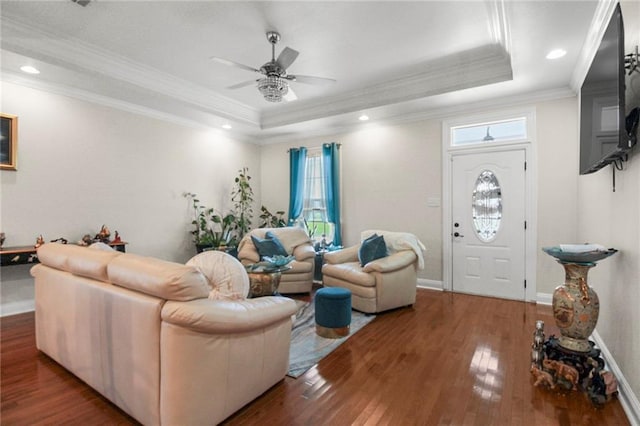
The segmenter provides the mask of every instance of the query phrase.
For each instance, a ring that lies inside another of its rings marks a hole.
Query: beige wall
[[[598,293],[600,301],[600,313],[597,330],[619,366],[636,396],[640,396],[640,217],[640,146],[636,146],[628,162],[624,163],[624,171],[616,171],[616,185],[613,193],[612,167],[608,167],[592,174],[578,177],[578,236],[580,241],[587,241],[618,249],[619,253],[601,262],[589,272],[588,281]],[[631,52],[631,46],[640,45],[640,2],[622,2],[622,9],[625,20],[626,51]],[[635,74],[633,86],[640,90],[640,74]]]
[[[428,198],[442,199],[442,128],[442,120],[426,120],[419,122],[395,125],[368,124],[357,130],[332,136],[303,140],[293,143],[262,146],[262,200],[272,210],[288,208],[288,148],[294,146],[319,147],[322,143],[334,141],[342,144],[343,210],[343,237],[346,245],[356,244],[361,230],[372,228],[409,231],[415,233],[427,246],[426,267],[419,277],[438,281],[442,281],[442,208],[427,206]],[[537,212],[538,228],[536,258],[527,260],[537,264],[537,292],[548,294],[564,279],[562,269],[553,259],[542,252],[541,247],[576,241],[577,183],[577,98],[572,97],[536,104],[536,135],[538,172],[536,181],[538,204]]]
[[[2,112],[19,115],[18,172],[1,171],[1,227],[7,238],[6,246],[33,244],[39,233],[48,241],[61,236],[75,242],[87,233],[95,235],[102,224],[107,224],[113,233],[116,229],[129,244],[127,251],[184,262],[195,252],[189,235],[191,218],[188,202],[182,195],[185,191],[196,192],[208,206],[229,208],[229,193],[237,170],[246,165],[259,176],[259,146],[232,141],[222,132],[197,130],[5,82],[2,86]],[[2,287],[3,309],[10,302],[20,303],[28,294],[32,299],[31,281],[26,267],[2,268]],[[255,186],[256,198],[259,201],[259,187]]]
[[[557,286],[564,282],[563,268],[551,257],[542,252],[542,247],[568,243],[578,243],[576,218],[577,214],[578,144],[578,108],[576,96],[537,104],[536,108],[537,150],[537,221],[537,263],[536,292],[550,295]]]
[[[597,243],[618,249],[619,253],[598,263],[596,267],[589,271],[588,282],[598,293],[600,301],[600,313],[597,329],[636,394],[640,395],[640,297],[640,154],[636,151],[622,172],[616,172],[616,192],[612,192],[612,169],[608,167],[590,175],[579,177],[579,208],[578,223],[580,240]]]
[[[427,247],[425,270],[420,272],[420,277],[440,281],[442,277],[442,228],[441,207],[427,207],[427,198],[441,199],[441,129],[439,121],[434,120],[394,126],[367,124],[352,132],[326,137],[303,140],[293,143],[262,146],[262,201],[271,210],[288,210],[289,169],[287,149],[293,146],[320,147],[323,142],[341,142],[342,178],[342,204],[343,246],[359,243],[360,231],[367,229],[379,229],[414,233]]]

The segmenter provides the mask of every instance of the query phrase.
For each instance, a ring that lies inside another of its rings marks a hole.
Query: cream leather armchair
[[[250,236],[265,239],[265,234],[269,231],[278,238],[286,250],[288,255],[293,255],[296,259],[290,263],[291,269],[282,273],[281,279],[278,292],[283,294],[300,293],[309,293],[312,288],[315,263],[315,252],[310,239],[306,232],[302,228],[296,227],[283,227],[279,228],[259,228],[253,230],[242,239],[238,247],[238,258],[244,266],[256,263],[260,261],[260,256]]]
[[[376,313],[400,307],[413,305],[416,296],[417,278],[417,270],[423,268],[424,262],[422,253],[425,249],[424,245],[412,234],[374,230],[368,230],[361,233],[361,241],[375,233],[383,236],[389,252],[388,256],[369,262],[361,266],[358,255],[360,244],[337,251],[326,253],[324,257],[325,263],[322,268],[323,280],[324,287],[341,287],[349,289],[352,294],[352,305],[354,309],[367,313]]]

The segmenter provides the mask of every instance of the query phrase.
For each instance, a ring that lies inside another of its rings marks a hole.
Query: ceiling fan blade
[[[334,79],[319,77],[310,76],[302,75],[289,75],[285,77],[286,79],[300,83],[315,85],[327,86],[332,84],[337,81]]]
[[[297,96],[290,86],[289,85],[288,92],[283,98],[285,101],[289,102],[297,100],[298,98]]]
[[[288,47],[285,47],[278,57],[277,62],[281,68],[286,70],[295,60],[299,54],[299,52],[295,50]]]
[[[243,82],[230,86],[226,87],[226,89],[228,89],[232,90],[237,89],[251,85],[256,83],[256,80],[250,80],[248,81]]]
[[[232,61],[225,59],[213,56],[213,57],[209,58],[214,61],[225,65],[234,67],[249,71],[261,73],[261,71],[252,67],[245,65]]]

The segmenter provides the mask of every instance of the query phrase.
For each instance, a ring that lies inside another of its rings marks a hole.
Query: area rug
[[[352,311],[352,317],[349,335],[338,339],[329,339],[318,336],[315,331],[314,302],[308,303],[300,301],[296,301],[299,307],[294,320],[291,339],[289,371],[287,375],[294,378],[297,378],[319,362],[324,357],[334,350],[351,336],[361,329],[375,318],[375,315],[366,315],[356,311]]]

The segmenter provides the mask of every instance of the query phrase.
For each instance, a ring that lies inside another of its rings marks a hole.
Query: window
[[[479,123],[475,124],[451,127],[451,146],[463,146],[477,144],[482,144],[520,140],[527,139],[527,121],[525,117],[521,117],[507,120]]]
[[[494,173],[488,170],[483,170],[478,177],[472,195],[472,215],[474,228],[480,240],[484,242],[492,242],[496,237],[497,233],[500,228],[502,215],[502,206],[501,187]]]
[[[334,225],[328,221],[327,214],[326,195],[323,162],[321,151],[311,151],[307,153],[305,172],[304,197],[302,217],[297,220],[300,222],[306,222],[307,230],[314,243],[321,243],[324,238],[326,244],[331,243],[334,238]]]

